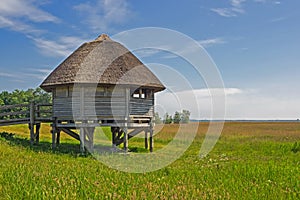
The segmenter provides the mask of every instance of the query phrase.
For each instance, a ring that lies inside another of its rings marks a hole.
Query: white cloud
[[[140,58],[150,57],[159,53],[162,52],[161,50],[157,49],[142,49],[134,51],[134,55],[135,54]]]
[[[273,94],[266,91],[257,90],[255,91],[249,91],[244,93],[240,95],[232,96],[228,96],[226,102],[227,113],[226,116],[227,119],[274,119],[272,120],[281,119],[296,119],[300,117],[300,108],[299,103],[300,97],[293,98],[283,97],[279,98],[279,97]]]
[[[261,3],[268,3],[269,2],[277,5],[281,4],[281,2],[276,0],[254,0],[254,2]]]
[[[167,46],[161,46],[161,49],[144,49],[136,51],[134,52],[138,55],[137,56],[141,58],[146,57],[150,57],[157,54],[162,53],[160,56],[165,59],[171,59],[180,57],[173,52],[176,52],[180,54],[178,55],[187,55],[192,54],[200,51],[198,50],[202,48],[198,46],[201,45],[203,47],[208,48],[215,45],[228,43],[222,38],[218,37],[216,38],[212,38],[204,40],[200,40],[193,42],[190,44],[184,44],[184,46],[181,46],[180,50],[172,51],[172,48]],[[161,50],[162,49],[170,49],[170,52]]]
[[[221,8],[211,8],[211,12],[212,11],[216,13],[221,16],[226,17],[235,17],[239,15],[239,14],[243,14],[246,12],[244,8],[244,2],[245,4],[246,0],[229,0],[229,4],[231,4],[227,7]],[[281,2],[280,1],[270,0],[252,0],[253,2],[260,3],[265,3],[270,2],[277,5],[281,4]]]
[[[210,10],[216,13],[221,16],[226,17],[233,17],[237,16],[236,13],[235,13],[229,8],[213,8]]]
[[[212,88],[210,89],[203,89],[187,90],[176,92],[165,91],[157,94],[156,97],[156,111],[162,115],[167,112],[169,113],[173,113],[181,110],[186,109],[191,111],[191,117],[195,119],[204,118],[210,118],[212,114],[213,103],[212,98],[212,94],[216,98],[214,102],[220,102],[220,104],[213,107],[215,108],[221,106],[222,102],[224,95],[228,97],[228,96],[232,96],[239,95],[245,93],[241,89],[235,88]],[[216,110],[215,117],[222,118],[222,109]]]
[[[26,68],[26,69],[16,72],[0,72],[0,77],[7,78],[8,78],[9,81],[14,82],[18,82],[27,83],[33,79],[36,80],[44,80],[47,75],[51,72],[51,70],[42,68],[38,69],[39,68]]]
[[[277,17],[279,18],[275,18],[269,21],[272,23],[283,21],[289,18],[285,17]]]
[[[223,40],[225,39],[219,38],[211,38],[213,39],[199,40],[198,43],[204,47],[207,47],[218,44],[223,44],[227,42]]]
[[[29,1],[21,0],[2,0],[0,4],[0,28],[8,28],[14,31],[21,32],[27,34],[29,33],[40,32],[28,24],[30,23],[45,22],[59,22],[59,19],[49,13],[44,11],[38,7],[38,1],[34,0]]]
[[[242,4],[246,1],[244,0],[230,0],[230,7],[226,8],[213,8],[210,10],[216,13],[221,16],[226,17],[235,17],[238,15],[236,14],[241,14],[245,13],[245,9],[244,11],[243,6]]]
[[[56,56],[61,57],[65,57],[69,55],[72,52],[81,44],[85,42],[86,40],[83,39],[78,37],[69,37],[63,36],[65,37],[61,37],[56,41],[39,38],[32,38],[35,43],[35,44],[42,52],[43,53],[48,56],[52,56],[54,57]]]
[[[4,28],[8,29],[25,34],[28,38],[33,40],[37,46],[43,50],[53,48],[52,51],[56,51],[55,47],[60,47],[56,50],[58,55],[67,55],[67,48],[64,48],[65,43],[60,44],[38,38],[41,33],[45,32],[44,30],[36,29],[34,25],[36,23],[49,22],[54,23],[58,23],[60,20],[56,17],[40,8],[42,1],[34,0],[2,0],[0,4],[0,28]]]
[[[80,12],[84,17],[85,18],[83,22],[84,22],[89,26],[88,28],[97,32],[102,31],[107,31],[111,29],[110,25],[117,25],[122,24],[127,21],[131,14],[128,4],[126,0],[98,0],[94,3],[89,2],[80,4],[75,6],[74,9]]]
[[[8,73],[0,72],[0,77],[14,78],[15,78],[19,77],[17,75],[12,73]]]
[[[241,7],[243,2],[247,1],[245,0],[231,0],[231,2],[230,2],[233,7],[238,8],[236,7]]]
[[[183,109],[187,109],[191,111],[191,118],[196,119],[211,119],[213,109],[215,109],[217,118],[222,119],[222,112],[219,111],[219,107],[222,102],[218,101],[219,95],[225,93],[226,97],[226,112],[225,119],[295,119],[300,118],[300,105],[299,107],[300,95],[293,97],[295,98],[281,97],[273,94],[272,91],[268,91],[259,89],[250,89],[228,88],[223,89],[219,88],[209,89],[188,90],[179,92],[171,92],[167,91],[156,94],[156,110],[162,115],[167,112],[173,115],[175,111],[179,111]],[[213,93],[219,104],[217,105],[212,103],[211,93]]]
[[[42,31],[36,29],[31,26],[24,23],[20,22],[16,20],[12,20],[8,18],[1,16],[1,13],[0,15],[0,28],[7,28],[14,31],[18,32],[22,32],[22,33],[27,34],[38,33]]]
[[[44,11],[39,8],[38,7],[38,1],[36,0],[32,0],[28,1],[24,0],[1,0],[0,9],[0,15],[5,17],[20,18],[26,18],[31,21],[36,22],[59,22],[58,18],[54,16],[49,13]]]

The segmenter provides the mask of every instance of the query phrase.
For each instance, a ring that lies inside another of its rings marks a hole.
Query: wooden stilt
[[[34,117],[35,114],[34,109],[35,105],[34,107],[34,102],[31,102],[30,105],[30,126],[29,124],[30,132],[30,144],[33,145],[34,143],[35,136],[34,133],[35,115]]]
[[[112,147],[116,147],[116,132],[117,128],[115,127],[111,127],[112,137]]]
[[[36,144],[39,144],[39,142],[40,130],[41,124],[40,123],[36,124],[36,133],[35,137],[36,141]]]
[[[95,127],[91,128],[90,128],[89,132],[90,138],[89,137],[90,143],[90,148],[91,154],[94,150],[94,137]]]
[[[150,146],[150,152],[153,152],[153,128],[151,128],[150,131],[150,142],[149,140]]]
[[[85,130],[87,138],[85,139],[88,139],[84,142],[87,142],[86,145],[87,146],[89,151],[92,153],[94,148],[94,132],[95,128],[93,127],[89,127],[91,128],[85,128]]]
[[[145,130],[145,149],[148,149],[148,130]]]
[[[85,132],[84,128],[80,128],[80,152],[83,153],[85,152]]]
[[[54,150],[56,147],[56,130],[55,126],[53,126],[51,131],[52,135],[52,149]]]
[[[126,126],[123,130],[124,132],[124,141],[123,139],[124,146],[124,150],[127,154],[128,150],[128,130]]]
[[[56,147],[56,135],[58,130],[57,129],[57,119],[55,118],[53,118],[52,129],[51,131],[52,135],[52,149],[54,150]]]
[[[124,136],[123,135],[124,149],[125,153],[129,152],[128,151],[128,123],[130,119],[129,117],[130,113],[130,88],[126,88],[125,91],[125,106],[126,104],[125,113],[125,127],[123,128]]]
[[[60,138],[61,132],[59,129],[57,132],[56,139],[56,141],[57,147],[60,143]]]

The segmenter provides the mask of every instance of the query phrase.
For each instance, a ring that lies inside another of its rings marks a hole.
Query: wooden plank
[[[25,119],[21,119],[5,120],[0,120],[0,126],[7,126],[11,125],[24,124],[28,124],[30,120],[29,118],[23,118]]]
[[[79,141],[80,141],[80,138],[78,134],[74,132],[67,128],[61,128],[59,129],[75,139]]]
[[[8,112],[0,113],[0,117],[7,116],[13,116],[20,115],[29,114],[29,111],[17,111],[15,112]]]
[[[38,117],[40,118],[36,118],[35,122],[36,120],[36,123],[47,122],[53,122],[52,117]]]
[[[52,104],[44,103],[37,103],[36,106],[45,107],[52,107]]]
[[[0,110],[9,109],[16,108],[29,107],[29,104],[18,104],[14,105],[8,105],[0,106]]]
[[[140,128],[136,129],[132,131],[129,133],[128,132],[128,136],[129,134],[128,139],[130,139],[135,136],[142,132],[143,130],[144,132],[144,128]]]

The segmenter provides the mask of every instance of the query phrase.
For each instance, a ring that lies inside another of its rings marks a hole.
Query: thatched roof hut
[[[103,34],[93,41],[85,43],[82,45],[57,67],[43,82],[40,87],[53,94],[53,123],[52,134],[53,148],[55,145],[55,137],[59,138],[60,132],[62,131],[79,140],[81,144],[81,150],[83,150],[87,139],[90,146],[93,144],[93,135],[95,127],[100,126],[110,126],[112,131],[112,139],[113,145],[118,145],[124,142],[124,149],[127,150],[128,144],[128,139],[144,131],[145,133],[145,147],[148,148],[147,135],[150,132],[150,152],[153,148],[152,144],[154,109],[154,93],[166,89],[158,79],[140,60],[121,44],[110,39],[107,35]],[[71,129],[80,128],[80,137]],[[128,133],[128,129],[133,130]]]
[[[65,85],[77,83],[81,84],[92,83],[105,84],[112,85],[119,84],[141,86],[152,88],[157,92],[166,89],[163,85],[153,73],[133,54],[121,44],[110,39],[106,34],[103,34],[93,41],[89,42],[83,44],[55,69],[43,82],[40,87],[49,92],[54,88],[60,85]],[[130,77],[125,75],[130,71]],[[135,70],[136,66],[139,70]]]

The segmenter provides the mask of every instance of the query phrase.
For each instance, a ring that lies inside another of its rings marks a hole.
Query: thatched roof
[[[79,84],[96,84],[94,83],[109,85],[113,85],[117,84],[126,85],[140,86],[152,88],[156,91],[160,91],[166,89],[163,85],[153,73],[134,55],[126,48],[122,45],[112,40],[107,35],[103,34],[96,39],[96,40],[89,42],[83,44],[56,68],[43,82],[40,87],[49,92],[54,88],[60,85]]]

